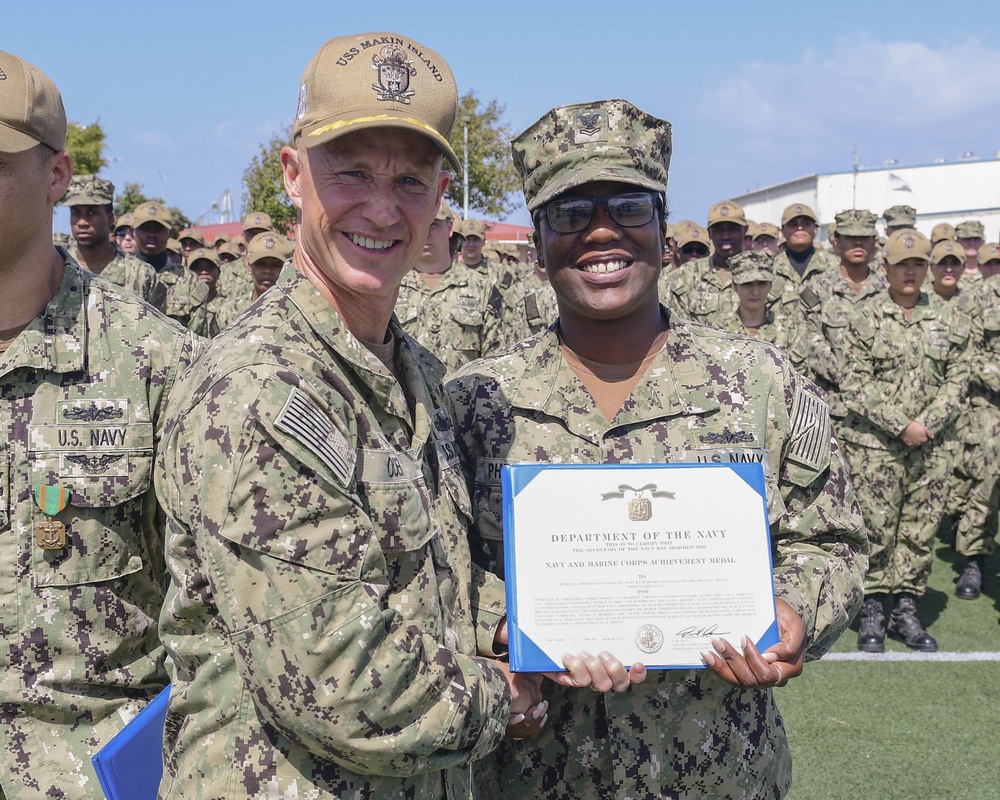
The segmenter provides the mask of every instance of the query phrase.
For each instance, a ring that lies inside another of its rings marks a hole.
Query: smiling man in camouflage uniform
[[[291,266],[246,314],[216,339],[179,386],[156,481],[167,511],[167,559],[171,580],[160,631],[173,663],[173,688],[168,715],[162,796],[186,798],[469,798],[473,763],[495,747],[508,728],[519,737],[540,696],[490,655],[503,640],[504,593],[501,583],[472,565],[465,532],[470,504],[440,383],[441,363],[403,332],[392,313],[400,282],[419,255],[449,180],[441,155],[455,168],[457,160],[447,141],[457,110],[457,84],[441,56],[404,36],[379,33],[331,38],[309,62],[301,79],[293,146],[281,151],[285,189],[303,217]]]
[[[41,71],[9,53],[0,52],[0,293],[0,423],[4,429],[0,458],[0,681],[0,797],[9,800],[102,800],[104,796],[89,760],[167,683],[156,623],[164,593],[162,515],[152,487],[152,460],[160,438],[163,404],[176,376],[192,359],[196,338],[131,294],[81,269],[67,254],[51,245],[52,209],[70,183],[71,163],[65,148],[66,119],[58,89]]]

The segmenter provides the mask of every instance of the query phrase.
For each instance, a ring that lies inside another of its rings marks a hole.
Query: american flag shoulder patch
[[[787,457],[804,466],[816,470],[822,470],[829,458],[829,452],[832,434],[827,404],[813,393],[799,389],[795,397],[791,417],[790,445],[787,453]]]
[[[300,389],[293,387],[284,405],[275,420],[275,427],[303,444],[330,468],[336,478],[346,487],[353,485],[357,458],[356,452],[326,414]]]

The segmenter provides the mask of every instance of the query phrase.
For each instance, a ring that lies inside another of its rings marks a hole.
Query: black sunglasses
[[[543,210],[550,228],[557,233],[575,233],[585,230],[592,220],[597,205],[604,205],[608,213],[615,222],[623,227],[637,227],[647,224],[652,220],[657,208],[657,197],[651,192],[625,192],[603,197],[563,197],[550,201]]]

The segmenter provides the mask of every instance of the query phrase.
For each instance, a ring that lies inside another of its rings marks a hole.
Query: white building
[[[755,221],[779,224],[783,208],[794,203],[806,203],[818,214],[821,227],[820,241],[825,241],[828,226],[840,211],[852,208],[865,208],[877,214],[894,205],[910,205],[917,210],[917,228],[928,236],[936,223],[945,222],[954,225],[973,218],[984,223],[987,241],[997,241],[1000,234],[1000,158],[963,160],[956,162],[904,167],[896,165],[841,173],[814,174],[732,198],[745,208],[747,217]]]

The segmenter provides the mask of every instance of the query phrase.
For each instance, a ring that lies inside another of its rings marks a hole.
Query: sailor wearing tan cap
[[[956,455],[947,491],[947,515],[955,536],[955,550],[961,557],[961,574],[954,590],[957,598],[976,600],[982,592],[986,559],[995,549],[996,521],[1000,499],[998,480],[1000,473],[1000,454],[996,445],[1000,440],[1000,323],[1000,281],[995,277],[1000,271],[1000,245],[993,243],[981,245],[976,258],[983,280],[971,288],[962,286],[965,256],[964,248],[957,241],[945,240],[935,245],[932,254],[935,293],[944,301],[943,290],[950,288],[949,300],[972,319],[972,357],[968,403],[964,403],[956,424]]]
[[[61,95],[48,75],[15,55],[0,51],[0,425],[3,429],[0,494],[0,676],[0,796],[6,800],[103,800],[104,795],[90,759],[163,689],[168,680],[156,624],[165,589],[162,513],[152,482],[153,452],[161,440],[165,400],[178,375],[196,355],[197,339],[131,293],[81,268],[67,252],[52,245],[52,209],[69,187],[73,166],[64,145],[67,125]],[[106,204],[108,187],[85,195],[78,184],[75,207]]]
[[[885,250],[887,291],[860,306],[849,322],[842,347],[845,374],[840,388],[849,414],[838,430],[871,541],[870,565],[865,581],[866,596],[859,619],[858,649],[881,653],[886,632],[914,649],[931,653],[937,649],[936,641],[924,628],[918,616],[918,599],[925,594],[933,559],[932,546],[944,509],[949,461],[948,442],[969,386],[971,320],[950,304],[932,302],[922,288],[931,255],[930,241],[916,230],[902,229],[889,236]],[[887,602],[892,611],[887,625],[883,616]],[[846,235],[846,225],[838,221],[838,231]]]
[[[274,231],[263,231],[252,238],[245,255],[250,282],[240,293],[227,297],[219,296],[210,307],[215,316],[215,328],[214,335],[231,325],[238,317],[267,291],[275,285],[284,266],[293,253],[294,245],[289,239]],[[236,262],[241,265],[245,262],[241,256]],[[226,265],[222,264],[221,269],[226,270]]]
[[[209,288],[184,266],[180,257],[175,261],[171,259],[168,246],[171,240],[172,222],[169,210],[161,203],[147,200],[131,212],[139,257],[156,270],[160,280],[166,287],[165,313],[189,329],[202,336],[209,336],[210,315],[207,308],[209,300]]]
[[[393,313],[401,280],[419,257],[450,177],[444,163],[459,168],[448,139],[457,113],[457,89],[451,70],[439,54],[406,36],[386,32],[341,36],[323,44],[299,80],[293,144],[280,152],[286,192],[302,214],[292,265],[253,306],[217,338],[178,387],[159,468],[159,490],[167,509],[167,563],[172,578],[160,630],[173,662],[173,687],[168,714],[162,796],[188,799],[274,797],[469,798],[473,765],[510,733],[522,737],[537,733],[547,711],[534,680],[511,675],[497,658],[506,640],[504,584],[472,566],[466,531],[470,499],[455,447],[455,430],[442,396],[442,363],[402,331]]]
[[[665,301],[673,312],[686,319],[724,328],[731,324],[736,315],[738,299],[733,291],[728,259],[742,251],[747,224],[743,208],[733,201],[723,201],[712,206],[709,210],[707,232],[713,248],[712,254],[684,264],[682,268],[666,274],[665,279],[666,286]]]
[[[784,209],[781,220],[781,233],[785,244],[783,250],[775,259],[775,269],[777,274],[785,276],[794,283],[803,284],[816,275],[836,269],[839,260],[827,250],[815,246],[818,218],[810,206],[802,203],[794,203]]]

